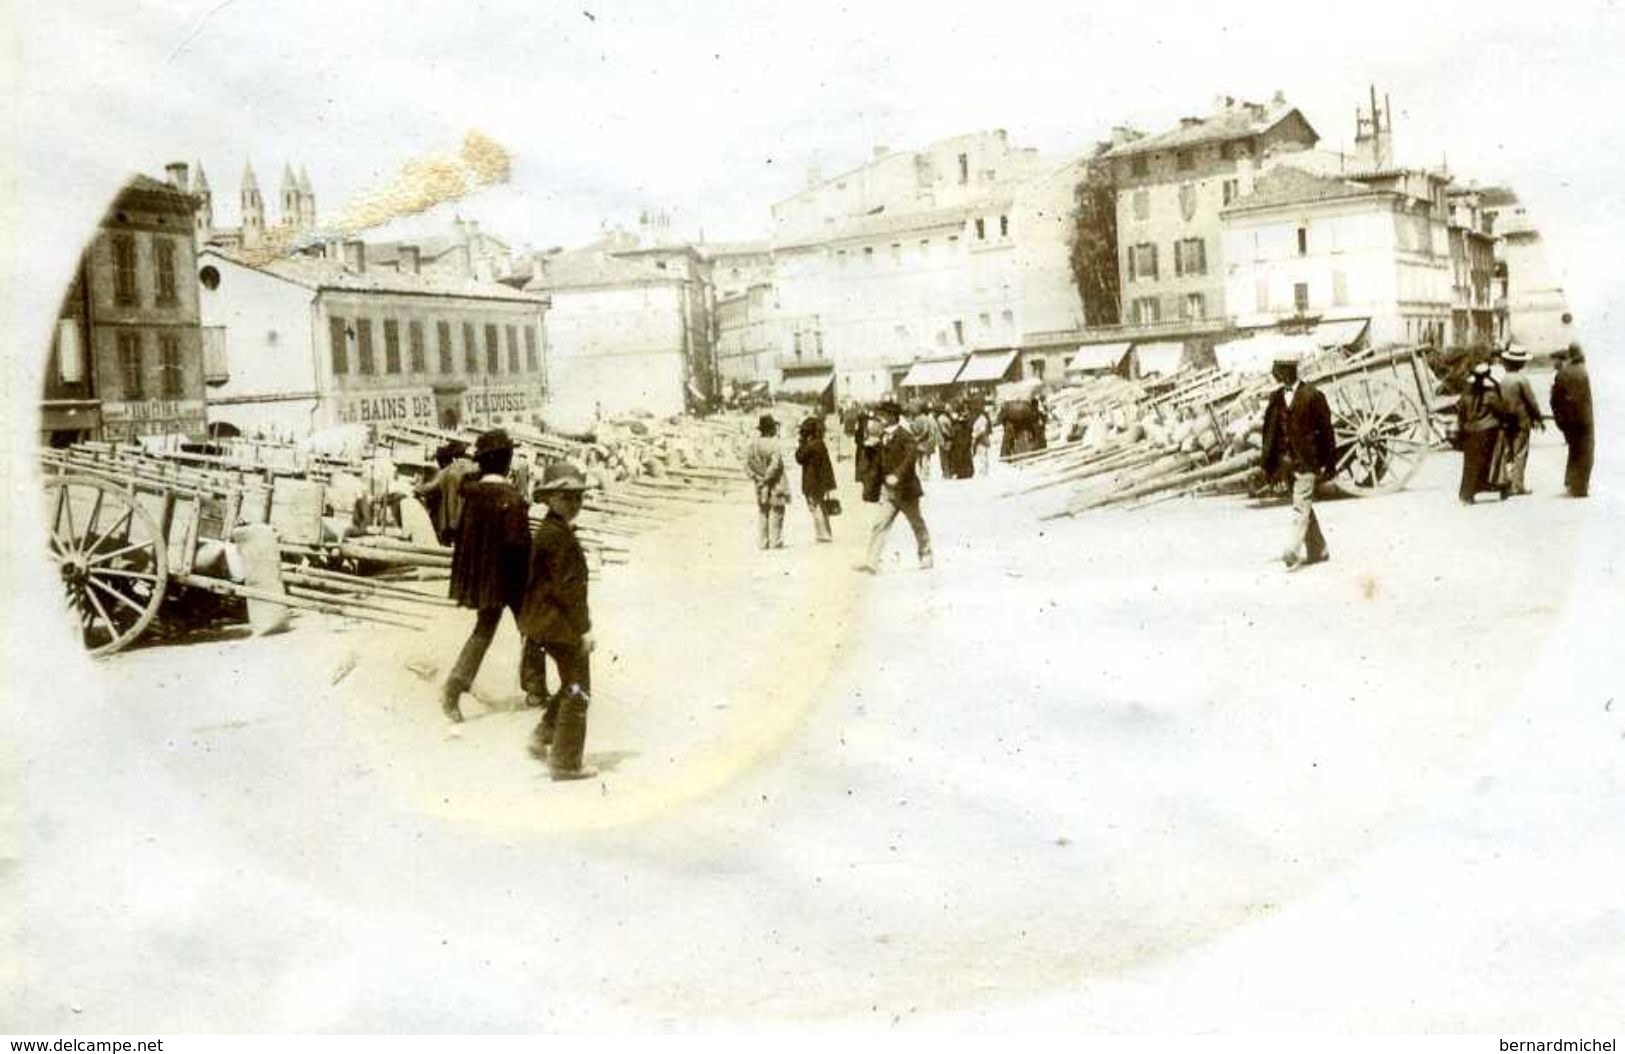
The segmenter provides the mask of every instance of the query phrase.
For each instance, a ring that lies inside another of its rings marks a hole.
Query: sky
[[[770,204],[800,188],[813,164],[827,175],[862,162],[878,143],[901,150],[967,131],[1004,127],[1014,141],[1065,161],[1121,122],[1152,131],[1209,109],[1216,93],[1261,100],[1283,90],[1334,148],[1351,144],[1354,114],[1370,83],[1393,98],[1399,155],[1418,164],[1447,161],[1460,176],[1499,181],[1574,134],[1575,98],[1625,97],[1617,61],[1623,20],[1611,4],[1575,4],[1558,20],[1536,5],[1476,4],[1457,15],[1436,14],[1414,3],[1366,3],[1333,24],[1321,8],[1306,4],[734,3],[569,2],[388,3],[148,0],[137,18],[125,4],[67,3],[45,11],[14,8],[11,27],[22,70],[21,138],[32,143],[93,117],[93,133],[58,145],[69,178],[120,168],[159,173],[167,160],[203,161],[222,222],[236,222],[236,191],[247,160],[272,201],[286,161],[308,167],[324,216],[383,181],[414,155],[454,151],[467,129],[478,128],[511,151],[512,181],[397,229],[443,228],[456,211],[521,246],[579,245],[608,222],[633,223],[643,207],[671,209],[680,232],[716,240],[764,235]]]

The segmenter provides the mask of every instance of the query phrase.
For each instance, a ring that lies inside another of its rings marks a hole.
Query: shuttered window
[[[385,369],[388,374],[399,374],[401,370],[401,355],[399,325],[397,320],[389,319],[384,321]]]
[[[117,339],[118,363],[122,397],[126,402],[141,400],[143,396],[141,342],[140,333],[135,331],[119,331]]]
[[[423,373],[427,370],[424,340],[423,324],[419,321],[413,320],[408,323],[408,339],[410,368],[413,373]]]
[[[348,362],[346,320],[332,315],[329,320],[331,369],[335,376],[347,374],[349,367]]]
[[[450,323],[446,321],[439,321],[436,325],[439,373],[450,375],[454,369],[453,363],[452,336]]]

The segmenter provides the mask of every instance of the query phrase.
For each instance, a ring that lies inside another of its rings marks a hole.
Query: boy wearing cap
[[[530,750],[534,757],[548,761],[553,780],[585,779],[597,774],[582,763],[591,687],[589,657],[595,646],[588,604],[588,566],[572,524],[581,511],[586,482],[580,471],[564,461],[548,464],[536,494],[549,511],[531,540],[529,570],[517,619],[527,642],[527,653],[536,648],[555,659],[561,682],[560,691],[546,701],[541,721],[534,732]]]
[[[1288,546],[1282,556],[1289,571],[1330,559],[1313,505],[1314,488],[1319,479],[1330,479],[1336,472],[1336,445],[1329,405],[1324,395],[1310,384],[1299,379],[1299,354],[1289,349],[1276,357],[1271,373],[1281,385],[1270,397],[1262,426],[1263,468],[1267,478],[1288,477],[1292,483],[1293,528]]]
[[[465,478],[461,487],[462,506],[452,555],[450,597],[460,605],[478,611],[475,625],[443,687],[441,701],[444,714],[454,722],[461,722],[460,697],[472,685],[506,607],[517,610],[525,579],[530,543],[527,502],[507,478],[513,455],[513,443],[503,429],[492,429],[477,438],[473,457],[478,472]],[[522,661],[521,677],[528,694],[545,694],[545,683],[528,650]]]
[[[1531,429],[1545,429],[1542,413],[1531,383],[1522,370],[1532,357],[1528,351],[1516,345],[1510,345],[1500,354],[1507,373],[1500,380],[1501,399],[1508,413],[1508,435],[1507,480],[1511,495],[1527,495],[1531,493],[1525,482]]]
[[[884,423],[876,472],[882,484],[880,509],[873,527],[866,560],[855,567],[858,571],[876,575],[887,536],[899,513],[906,518],[915,536],[920,568],[929,570],[933,565],[931,538],[919,506],[923,491],[917,472],[916,444],[909,429],[901,423],[901,408],[895,400],[888,398],[879,403],[877,411]]]

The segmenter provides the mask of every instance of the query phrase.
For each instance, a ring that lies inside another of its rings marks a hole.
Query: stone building
[[[1484,188],[1480,196],[1481,210],[1495,238],[1496,270],[1505,317],[1505,330],[1501,338],[1516,341],[1539,355],[1565,347],[1577,337],[1561,280],[1561,272],[1553,268],[1547,254],[1545,241],[1513,189],[1501,186]]]
[[[209,393],[209,422],[241,433],[297,437],[342,424],[406,422],[447,427],[538,421],[542,410],[547,381],[543,299],[494,283],[422,273],[414,248],[408,247],[391,267],[370,267],[365,242],[348,241],[259,263],[212,245],[199,255],[203,319],[226,333],[219,380]]]
[[[123,185],[84,252],[61,308],[48,359],[42,404],[41,439],[50,446],[87,439],[128,440],[144,434],[201,438],[205,431],[203,333],[201,329],[193,227],[198,201],[185,191],[185,166],[171,166],[169,184],[139,175]]]

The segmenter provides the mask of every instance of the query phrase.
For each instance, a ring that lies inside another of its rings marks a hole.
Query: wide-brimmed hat
[[[1519,345],[1511,344],[1501,351],[1500,356],[1504,361],[1515,363],[1527,363],[1532,359],[1528,350]]]
[[[514,443],[505,429],[495,428],[479,434],[474,446],[473,455],[477,459],[484,455],[496,453],[514,448]]]
[[[536,493],[565,492],[582,492],[589,488],[583,473],[571,463],[563,461],[556,461],[547,465],[542,478],[535,488]]]
[[[764,435],[770,434],[776,431],[778,426],[775,418],[770,414],[762,414],[758,420],[758,431]]]
[[[1290,346],[1281,348],[1273,355],[1272,364],[1296,365],[1300,364],[1303,356],[1300,348]]]

